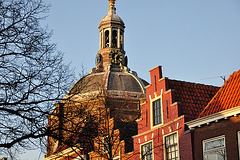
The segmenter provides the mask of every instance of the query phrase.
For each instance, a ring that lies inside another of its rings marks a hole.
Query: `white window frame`
[[[238,144],[239,156],[239,160],[240,158],[240,131],[237,132],[238,138]]]
[[[223,136],[220,136],[204,140],[203,140],[202,144],[203,142],[203,159],[205,160],[204,156],[209,153],[215,152],[219,150],[224,150],[225,154],[225,160],[227,160],[226,147],[225,139],[225,135],[221,135]],[[219,140],[222,139],[224,140],[224,142],[223,146],[221,146],[207,150],[205,150],[206,144],[206,143],[211,142],[218,140]]]
[[[178,132],[176,131],[177,132],[173,132],[164,136],[163,138],[164,146],[164,160],[168,160],[167,155],[166,141],[166,137],[168,137],[174,134],[176,134],[177,143],[176,147],[177,145],[177,152],[178,152],[177,156],[178,160],[180,160],[179,147],[179,143]]]
[[[160,97],[157,97],[151,100],[151,105],[150,103],[151,107],[150,105],[151,109],[150,110],[151,114],[150,119],[151,123],[151,127],[153,128],[163,124],[163,107],[162,100],[162,96],[158,96]],[[161,109],[160,113],[161,111],[161,123],[154,125],[154,117],[155,119],[154,114],[154,108],[153,104],[156,100],[157,101],[160,100]]]
[[[142,160],[146,160],[144,159],[146,158],[142,159],[142,146],[147,145],[145,144],[151,143],[152,145],[152,154],[151,152],[152,156],[152,160],[154,160],[154,152],[153,141],[151,140],[152,141],[148,141],[140,145],[140,159]]]

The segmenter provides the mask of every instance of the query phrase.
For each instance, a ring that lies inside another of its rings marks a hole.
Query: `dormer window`
[[[161,103],[161,99],[158,99],[152,102],[152,118],[153,126],[154,126],[158,125],[162,123],[162,110]]]

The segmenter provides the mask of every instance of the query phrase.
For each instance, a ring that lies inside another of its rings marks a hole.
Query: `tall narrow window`
[[[123,32],[121,30],[120,35],[120,48],[123,49]]]
[[[113,30],[112,33],[112,46],[113,48],[117,48],[117,30]]]
[[[177,133],[173,133],[175,134],[172,134],[168,136],[165,137],[165,143],[166,159],[169,160],[176,160],[180,159],[178,157],[178,144]]]
[[[157,100],[152,103],[153,107],[153,124],[154,126],[162,123],[162,119],[161,108],[161,99],[159,99]]]
[[[141,159],[144,160],[153,160],[152,144],[152,142],[148,142],[150,143],[147,143],[143,145],[141,145]]]
[[[110,44],[109,39],[109,31],[107,31],[109,30],[105,31],[105,47],[108,48],[109,46],[109,42]]]
[[[219,137],[213,138],[208,140],[204,140],[203,143],[203,154],[204,160],[226,160],[226,156],[225,141],[225,136],[221,136]]]

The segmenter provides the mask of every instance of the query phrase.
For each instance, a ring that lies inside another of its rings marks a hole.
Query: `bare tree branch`
[[[46,142],[46,135],[50,134],[46,127],[47,123],[47,116],[51,114],[54,108],[53,104],[62,99],[66,92],[74,81],[74,72],[68,67],[70,66],[63,63],[63,53],[56,51],[56,44],[50,42],[50,40],[52,33],[47,27],[43,27],[39,24],[45,18],[49,8],[42,0],[0,0],[0,152],[5,148],[10,148],[14,146],[19,146],[29,148],[32,144],[36,145],[36,142]]]

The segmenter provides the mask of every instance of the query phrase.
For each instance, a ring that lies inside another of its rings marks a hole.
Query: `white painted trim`
[[[151,129],[156,128],[159,126],[163,125],[164,124],[163,115],[163,108],[162,97],[162,93],[161,95],[155,98],[150,100],[150,121]],[[160,100],[161,108],[161,123],[156,125],[153,125],[153,102],[158,101],[156,100]]]
[[[183,115],[165,124],[159,126],[155,128],[153,128],[150,130],[148,130],[142,133],[132,136],[132,138],[136,138],[144,135],[152,132],[160,128],[164,128],[164,127],[174,123],[177,121],[182,120],[180,119],[185,118],[185,116]]]
[[[184,123],[190,128],[188,129],[192,129],[199,126],[199,127],[205,124],[207,124],[213,122],[217,122],[221,119],[223,119],[233,116],[240,114],[240,106],[239,106],[226,110],[210,115],[197,119]]]

